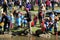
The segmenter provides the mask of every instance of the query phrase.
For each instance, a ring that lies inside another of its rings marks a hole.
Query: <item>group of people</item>
[[[41,4],[41,8],[36,16],[36,14],[34,14],[33,18],[31,17],[32,15],[30,11],[31,9],[31,4],[29,2],[27,3],[25,8],[24,8],[26,12],[26,14],[24,16],[22,12],[15,10],[17,9],[12,8],[12,13],[11,11],[10,15],[8,15],[7,10],[8,5],[7,4],[5,0],[2,6],[3,8],[2,18],[1,16],[1,22],[0,23],[4,22],[4,30],[5,32],[7,28],[7,31],[9,31],[11,27],[12,30],[15,26],[16,23],[17,28],[23,27],[22,26],[22,24],[24,24],[24,28],[26,24],[29,29],[31,25],[32,26],[36,27],[36,24],[39,18],[39,25],[41,26],[41,30],[44,32],[46,32],[50,31],[51,33],[53,26],[54,28],[54,32],[56,33],[57,32],[58,24],[58,20],[59,20],[58,16],[54,14],[54,11],[52,11],[52,12],[47,19],[45,16],[46,16],[45,11],[46,13],[46,9],[47,11],[50,6],[50,3],[52,3],[52,7],[53,9],[51,10],[54,10],[54,2],[49,0],[48,0],[44,3],[46,3],[46,6],[45,4]],[[11,7],[12,7],[10,3],[9,5]],[[21,4],[20,7],[21,9]],[[10,9],[11,9],[11,8],[10,7]],[[32,21],[32,22],[31,23],[31,21]]]

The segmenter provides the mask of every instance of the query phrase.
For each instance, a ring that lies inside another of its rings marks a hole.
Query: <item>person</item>
[[[27,21],[27,25],[29,29],[31,25],[30,26],[31,19],[31,15],[29,11],[29,8],[26,8],[26,12],[25,17]]]
[[[8,17],[7,17],[6,13],[2,13],[2,17],[1,22],[4,22],[4,33],[6,30],[6,28],[9,33],[10,21]],[[7,26],[8,26],[8,27],[7,28]]]
[[[12,8],[12,13],[15,18],[17,14],[17,10],[14,8],[16,7]]]
[[[23,24],[22,26],[23,22],[24,17],[22,13],[23,12],[18,12],[19,15],[18,16],[20,17],[21,25],[22,28]],[[24,26],[25,26],[25,25],[24,24]]]
[[[53,0],[51,1],[52,7],[52,12],[54,9],[55,1]]]
[[[30,8],[28,9],[31,10],[31,4],[30,3],[26,3],[26,8]]]
[[[29,3],[29,0],[26,0],[26,3]]]
[[[42,32],[44,32],[46,31],[46,28],[45,19],[43,19],[41,23],[42,30],[41,28]]]
[[[10,15],[10,26],[12,30],[14,26],[14,21],[15,23],[14,18],[14,17],[12,13]]]
[[[54,21],[55,15],[53,11],[50,15],[51,18],[53,23],[54,23]]]
[[[51,2],[48,0],[46,2],[46,10],[48,10],[50,6]]]
[[[10,10],[11,9],[12,11],[12,7],[13,3],[12,0],[10,0],[8,4]]]
[[[44,19],[44,14],[42,13],[42,9],[41,11],[39,11],[38,15],[40,25],[41,24],[43,17]]]
[[[42,11],[44,14],[44,18],[46,15],[46,5],[44,4],[42,4]]]
[[[19,2],[19,8],[22,8],[22,0],[19,0],[20,4]]]
[[[3,0],[0,0],[0,6],[2,6],[3,2]]]
[[[5,0],[2,6],[3,10],[3,13],[4,11],[7,15],[7,2]]]
[[[49,24],[49,18],[46,18],[45,20],[46,28],[46,32],[48,32]]]
[[[59,18],[57,14],[56,13],[55,18],[58,22],[59,20]]]
[[[52,31],[53,25],[52,19],[53,18],[49,17],[49,21],[48,30],[51,34]]]
[[[58,29],[58,23],[57,19],[55,19],[54,24],[54,34],[56,34],[58,30],[57,27]]]
[[[16,21],[17,29],[21,27],[21,19],[19,15],[20,14],[16,14]]]
[[[38,0],[38,8],[39,6],[38,12],[41,10],[41,6],[42,0]]]
[[[34,15],[33,22],[34,20],[34,26],[36,26],[37,20],[37,15]]]

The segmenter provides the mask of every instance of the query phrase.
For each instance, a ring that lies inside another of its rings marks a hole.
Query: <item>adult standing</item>
[[[3,13],[4,11],[7,15],[7,2],[5,0],[2,6],[3,8]]]
[[[55,1],[53,0],[51,2],[52,6],[52,10],[54,10]]]
[[[43,17],[44,19],[44,15],[41,9],[38,14],[39,22],[41,24]]]
[[[50,6],[51,3],[50,0],[47,0],[46,3],[46,10],[48,10]]]
[[[25,16],[28,23],[27,22],[28,28],[30,28],[31,16],[31,15],[28,8],[26,8],[26,12]]]
[[[38,13],[41,9],[42,0],[38,0],[38,8],[39,6]]]
[[[22,0],[19,0],[20,4],[19,2],[19,8],[22,8]]]
[[[5,14],[7,13],[2,13],[2,18],[1,22],[4,22],[4,31],[6,31],[6,28],[8,32],[9,31],[10,21],[7,15]],[[7,26],[8,26],[9,27],[7,27]]]

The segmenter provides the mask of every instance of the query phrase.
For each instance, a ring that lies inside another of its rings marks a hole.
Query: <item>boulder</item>
[[[39,36],[40,34],[44,34],[43,33],[39,28],[35,33],[36,36]]]

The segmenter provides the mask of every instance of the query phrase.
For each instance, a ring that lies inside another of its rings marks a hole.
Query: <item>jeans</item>
[[[52,10],[54,10],[54,4],[52,4]]]

